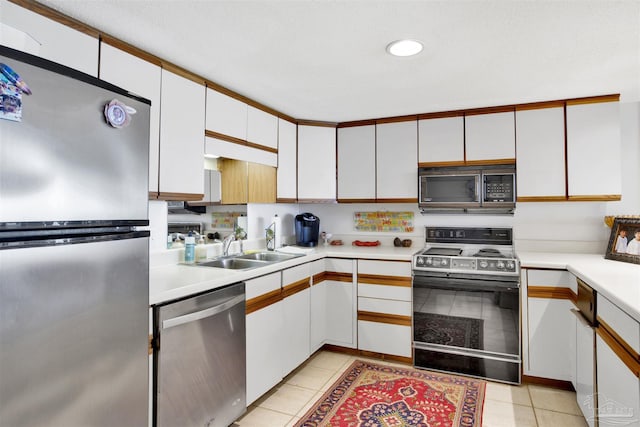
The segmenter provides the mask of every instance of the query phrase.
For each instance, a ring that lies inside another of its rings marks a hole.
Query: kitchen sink
[[[239,270],[250,269],[254,268],[261,267],[268,265],[269,263],[264,261],[247,259],[241,259],[237,257],[224,257],[226,258],[221,258],[203,262],[196,264],[197,266],[214,267],[219,268]]]
[[[301,254],[288,254],[272,252],[255,252],[257,253],[252,253],[240,255],[236,257],[237,259],[254,260],[264,261],[271,262],[277,262],[284,261],[298,257],[303,255]]]
[[[210,267],[239,270],[244,270],[266,266],[275,263],[284,261],[302,256],[304,254],[287,254],[271,252],[255,252],[257,253],[240,254],[222,257],[194,264],[198,266]]]

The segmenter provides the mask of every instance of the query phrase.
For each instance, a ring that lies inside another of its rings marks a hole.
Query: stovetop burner
[[[430,228],[426,227],[426,245],[424,250],[413,257],[413,272],[432,272],[452,274],[457,273],[480,275],[496,274],[506,276],[519,277],[519,265],[514,253],[511,238],[511,229],[471,228]]]
[[[424,251],[422,254],[426,255],[449,256],[458,256],[462,254],[462,249],[460,248],[433,247],[432,247]]]

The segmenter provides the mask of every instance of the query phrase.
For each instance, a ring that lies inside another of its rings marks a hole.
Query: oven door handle
[[[445,277],[434,277],[414,275],[413,280],[413,288],[434,288],[455,290],[482,291],[486,291],[519,292],[519,283],[516,281],[510,281],[486,280],[481,278],[473,279]]]

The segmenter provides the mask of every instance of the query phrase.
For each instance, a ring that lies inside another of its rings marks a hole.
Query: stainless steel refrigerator
[[[2,104],[0,108],[0,426],[146,426],[148,422],[148,360],[149,354],[148,257],[148,174],[149,102],[107,83],[57,64],[0,46],[0,84]]]

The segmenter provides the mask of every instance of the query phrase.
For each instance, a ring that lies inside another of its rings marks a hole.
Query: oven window
[[[479,202],[478,187],[479,176],[475,174],[471,175],[444,175],[440,176],[434,175],[421,176],[420,181],[421,202],[434,203],[458,203]]]
[[[445,289],[423,285],[418,287],[414,286],[414,342],[434,344],[512,355],[519,355],[519,289],[504,288],[504,290],[486,290]]]

